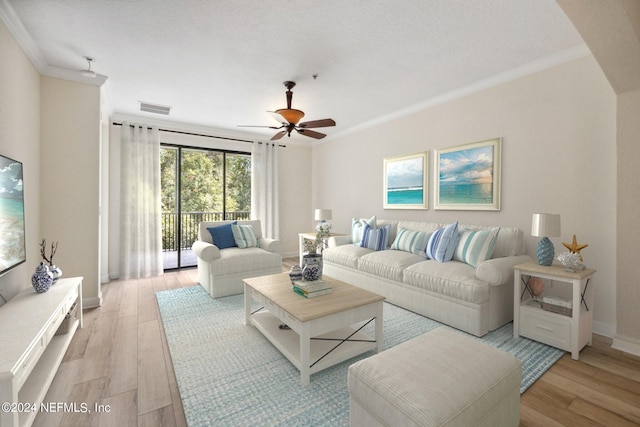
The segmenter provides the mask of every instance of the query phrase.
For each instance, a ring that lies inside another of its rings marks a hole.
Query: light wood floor
[[[39,414],[34,422],[35,426],[185,426],[186,422],[154,294],[156,291],[196,285],[196,271],[192,269],[166,274],[162,277],[140,280],[116,281],[102,286],[103,304],[100,308],[84,310],[84,328],[77,331],[44,402],[52,402],[86,404],[89,412],[84,412],[82,406],[77,406],[77,411],[62,410],[56,413]],[[594,334],[593,346],[582,350],[579,361],[573,361],[567,353],[529,389],[521,397],[521,426],[617,426],[640,425],[640,357],[625,354],[610,348],[611,340]],[[295,259],[286,259],[282,267],[287,270]]]

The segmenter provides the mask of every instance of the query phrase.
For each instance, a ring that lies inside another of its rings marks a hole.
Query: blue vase
[[[50,287],[53,282],[53,278],[52,274],[47,266],[42,261],[38,267],[37,267],[35,272],[32,276],[31,280],[34,288],[37,293],[43,293],[48,291]]]
[[[304,265],[302,271],[303,279],[307,281],[314,281],[320,279],[322,275],[322,255],[318,254],[307,254],[303,256],[303,261]]]
[[[549,266],[552,264],[554,257],[554,247],[552,243],[548,237],[544,237],[538,242],[537,249],[536,253],[538,262],[540,265]]]

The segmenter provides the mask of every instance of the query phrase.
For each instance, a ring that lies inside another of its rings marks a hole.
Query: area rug
[[[348,408],[347,369],[354,361],[373,355],[370,352],[312,375],[310,386],[301,387],[299,372],[256,328],[244,325],[243,294],[213,300],[200,285],[155,293],[158,302],[188,426],[284,425],[289,426],[348,426]],[[513,339],[511,323],[480,338],[472,337],[514,354],[522,361],[523,371],[521,394],[563,355],[563,351],[522,337]],[[439,327],[449,327],[437,322],[385,302],[384,307],[384,348],[388,348]]]

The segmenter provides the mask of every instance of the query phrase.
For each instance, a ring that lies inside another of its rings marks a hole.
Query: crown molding
[[[40,74],[51,77],[63,79],[101,87],[109,77],[97,74],[95,78],[86,77],[80,74],[80,70],[73,70],[52,66],[48,64],[44,56],[32,38],[7,0],[0,0],[0,18],[4,23],[18,44]]]
[[[331,137],[319,142],[320,144],[334,140],[400,118],[476,93],[486,89],[510,82],[565,63],[584,57],[591,55],[591,51],[588,48],[584,43],[575,47],[507,71],[477,82],[436,96],[417,104],[384,116],[380,117],[338,133],[331,135]]]

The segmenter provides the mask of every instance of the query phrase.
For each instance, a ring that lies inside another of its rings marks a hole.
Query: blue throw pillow
[[[391,225],[389,224],[379,228],[375,229],[371,227],[368,223],[365,223],[363,229],[362,240],[359,246],[378,251],[383,250],[387,248],[389,244],[389,237],[391,229]]]
[[[237,220],[232,223],[228,223],[223,225],[207,228],[212,237],[214,245],[221,249],[232,247],[237,247],[237,245],[233,235],[232,229],[232,225],[237,224]]]
[[[453,256],[458,240],[458,231],[457,233],[458,221],[434,232],[429,239],[427,246],[427,257],[435,260],[439,262],[447,262],[451,260]]]

